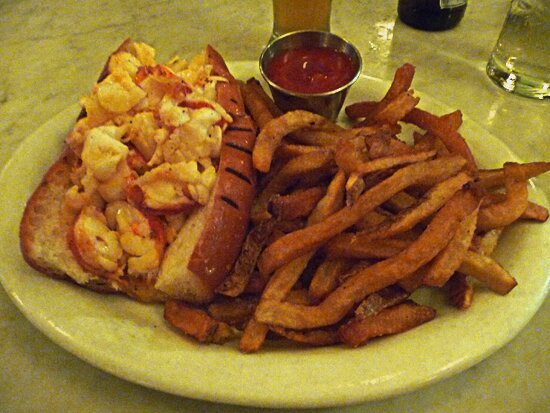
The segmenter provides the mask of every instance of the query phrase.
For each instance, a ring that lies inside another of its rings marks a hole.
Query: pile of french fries
[[[515,279],[491,257],[503,230],[518,220],[545,222],[549,216],[547,209],[528,200],[528,179],[550,170],[550,162],[508,163],[497,169],[481,170],[459,130],[463,119],[460,111],[437,115],[418,108],[419,100],[411,89],[415,68],[407,63],[397,69],[391,86],[381,100],[354,103],[345,109],[351,125],[342,127],[316,114],[298,110],[282,114],[255,78],[241,84],[246,106],[260,130],[253,154],[254,165],[260,174],[260,188],[252,209],[252,224],[240,256],[231,274],[218,289],[218,299],[203,309],[175,301],[167,303],[166,315],[171,323],[201,342],[221,343],[231,339],[239,339],[240,351],[257,352],[268,337],[282,337],[294,342],[317,346],[340,344],[357,347],[376,337],[400,333],[432,320],[436,315],[435,309],[413,301],[410,295],[419,288],[438,288],[457,309],[466,309],[471,306],[475,288],[487,288],[501,295],[508,294],[517,284]],[[414,131],[405,136],[403,125]]]

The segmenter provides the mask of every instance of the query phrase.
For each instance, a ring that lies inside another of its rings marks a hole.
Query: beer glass
[[[273,0],[273,23],[272,40],[277,37],[285,33],[300,30],[311,30],[330,31],[331,0]]]

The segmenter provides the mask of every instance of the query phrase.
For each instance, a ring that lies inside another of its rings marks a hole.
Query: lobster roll
[[[247,231],[256,178],[251,156],[256,134],[255,125],[245,111],[239,84],[229,71],[222,57],[210,45],[187,61],[176,56],[164,63],[158,63],[152,46],[127,39],[111,54],[90,93],[81,98],[81,111],[66,138],[63,152],[45,174],[41,182],[29,198],[20,226],[21,250],[26,261],[40,273],[73,281],[85,287],[104,292],[120,292],[142,301],[162,301],[180,299],[193,303],[205,303],[213,298],[215,289],[229,272],[238,256]]]

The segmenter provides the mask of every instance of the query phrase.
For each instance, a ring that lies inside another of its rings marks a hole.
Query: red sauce
[[[300,93],[324,93],[339,88],[352,80],[356,72],[356,68],[349,56],[342,52],[328,48],[314,47],[316,48],[302,48],[283,51],[275,56],[267,63],[266,73],[269,78],[279,86],[285,89]]]

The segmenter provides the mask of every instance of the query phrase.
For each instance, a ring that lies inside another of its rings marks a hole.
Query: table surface
[[[0,0],[0,134],[1,138],[0,167],[5,165],[18,145],[37,128],[87,93],[106,57],[123,39],[130,37],[154,45],[159,52],[159,61],[173,54],[193,54],[209,43],[215,46],[227,60],[256,60],[271,33],[271,1],[236,0],[232,1],[104,0],[61,1]],[[550,121],[548,103],[518,97],[500,90],[487,79],[484,70],[486,60],[497,38],[509,0],[472,1],[461,24],[453,30],[436,33],[423,32],[409,28],[397,20],[396,1],[375,0],[365,1],[333,0],[332,31],[354,42],[362,53],[365,74],[390,80],[397,66],[409,61],[418,68],[413,87],[454,108],[460,108],[465,115],[505,142],[523,161],[550,159]],[[0,291],[0,412],[182,412],[251,412],[259,409],[210,403],[169,395],[121,380],[85,363],[52,342],[29,323],[12,303],[4,291]],[[385,400],[340,408],[315,410],[329,412],[537,412],[550,411],[550,327],[550,300],[546,301],[518,336],[486,360],[455,376],[411,393]],[[536,183],[550,196],[550,177],[542,177]]]

